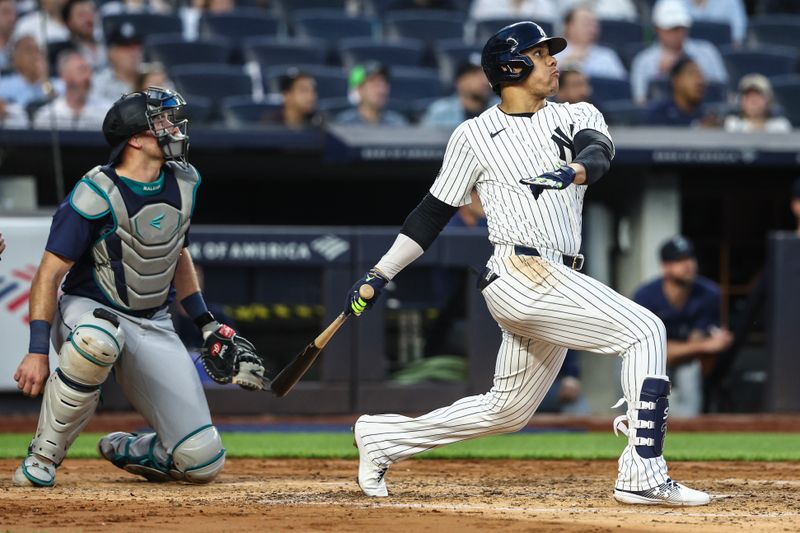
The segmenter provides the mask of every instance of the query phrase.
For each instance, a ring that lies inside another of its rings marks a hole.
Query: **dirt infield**
[[[617,465],[613,462],[535,461],[458,461],[418,460],[395,465],[387,476],[391,497],[377,501],[364,498],[354,483],[356,461],[296,460],[230,460],[218,482],[204,486],[145,483],[99,460],[67,460],[60,470],[58,487],[49,490],[12,487],[10,476],[18,461],[0,460],[0,529],[15,531],[230,531],[338,531],[369,530],[388,532],[501,530],[506,531],[699,531],[797,531],[800,527],[800,463],[672,463],[674,477],[711,492],[715,500],[707,507],[677,509],[621,506],[609,496]]]

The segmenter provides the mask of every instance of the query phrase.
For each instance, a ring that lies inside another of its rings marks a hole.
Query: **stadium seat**
[[[644,36],[644,31],[642,25],[637,22],[622,20],[599,20],[600,30],[598,41],[607,46],[616,49],[620,49],[631,43],[642,43]]]
[[[519,19],[513,19],[503,18],[501,19],[488,19],[475,22],[474,37],[474,42],[479,45],[483,46],[489,38],[502,28],[510,24],[519,22]],[[542,22],[537,22],[548,35],[552,35],[553,27],[552,23]]]
[[[183,30],[182,22],[179,16],[175,15],[140,13],[124,13],[104,16],[102,22],[103,31],[106,38],[110,35],[111,30],[127,23],[131,24],[139,35],[144,39],[151,35],[164,34],[181,34]]]
[[[248,125],[265,124],[269,123],[276,124],[280,116],[281,104],[276,102],[258,102],[254,100],[249,96],[234,96],[224,98],[221,104],[223,117],[226,125],[233,127],[239,127]]]
[[[345,12],[329,9],[300,10],[295,13],[293,25],[295,36],[303,38],[316,38],[326,40],[332,45],[341,39],[357,37],[371,38],[376,36],[376,29],[377,23],[375,19],[368,17],[350,17]]]
[[[317,64],[322,65],[326,63],[327,52],[326,43],[318,39],[295,39],[287,40],[268,37],[251,37],[243,40],[242,45],[247,60],[257,63],[263,67],[286,64],[290,60],[299,64]]]
[[[732,44],[732,31],[731,27],[728,23],[694,20],[689,33],[690,38],[695,39],[708,41],[719,47]]]
[[[387,13],[400,10],[405,10],[403,7],[399,8],[392,5],[396,4],[397,0],[362,0],[364,11],[375,16],[382,17]],[[455,11],[460,13],[466,15],[472,0],[451,0],[450,5],[451,3],[452,8],[437,8],[440,9],[446,9],[452,12]]]
[[[406,67],[397,67],[390,70],[391,99],[401,101],[415,101],[423,99],[431,99],[440,97],[444,95],[441,82],[437,73],[434,69]]]
[[[440,41],[435,44],[434,55],[441,79],[445,85],[452,82],[456,71],[461,64],[469,61],[475,63],[480,63],[482,48],[474,44],[466,44],[460,39],[454,39],[452,40]]]
[[[205,124],[211,122],[213,111],[213,107],[211,99],[197,95],[190,95],[184,94],[187,104],[185,108],[185,113],[192,125]]]
[[[626,80],[611,78],[593,77],[589,80],[592,88],[592,101],[600,103],[613,100],[632,99],[630,83]]]
[[[292,20],[298,10],[317,9],[327,9],[336,10],[342,13],[346,12],[348,0],[274,0],[277,9],[288,19]]]
[[[242,8],[226,13],[207,13],[201,16],[199,25],[201,37],[219,36],[229,39],[231,43],[238,46],[245,39],[251,37],[274,37],[285,36],[287,32],[284,24],[279,18],[260,9],[246,8]]]
[[[465,18],[457,13],[441,10],[426,10],[423,14],[416,10],[405,10],[403,11],[393,11],[384,16],[384,33],[387,39],[393,40],[404,39],[418,39],[424,42],[429,46],[436,41],[448,39],[463,39]]]
[[[425,47],[418,41],[409,39],[388,43],[377,41],[367,38],[343,39],[339,45],[339,53],[343,66],[348,69],[357,64],[369,61],[378,61],[389,67],[400,66],[421,66]]]
[[[792,47],[800,50],[800,15],[765,15],[753,18],[749,22],[749,27],[752,40],[759,45],[775,45]]]
[[[798,63],[798,52],[791,48],[775,46],[763,46],[753,50],[740,50],[725,46],[721,51],[729,76],[729,84],[731,88],[735,88],[742,76],[752,73],[759,73],[769,77],[793,73]]]
[[[145,53],[148,60],[160,62],[168,69],[178,65],[198,63],[208,63],[222,64],[228,61],[231,51],[227,39],[210,37],[199,41],[185,41],[182,37],[173,35],[155,35],[148,38],[145,42]]]
[[[279,93],[278,83],[279,78],[291,69],[296,69],[307,73],[315,79],[318,98],[348,98],[348,77],[346,72],[338,67],[314,65],[285,64],[262,69],[262,76],[266,93]]]
[[[230,65],[204,64],[176,66],[169,71],[170,78],[175,82],[177,88],[181,93],[205,97],[211,101],[212,111],[212,118],[216,118],[219,105],[222,99],[228,96],[243,95],[252,96],[253,91],[252,80],[241,67]]]
[[[341,112],[353,107],[352,102],[347,98],[322,98],[317,100],[317,110],[329,118],[333,118]]]
[[[782,107],[785,115],[795,128],[800,128],[800,98],[797,97],[800,95],[800,75],[794,74],[792,75],[777,76],[770,79],[775,97],[778,102]]]
[[[646,109],[638,106],[629,100],[608,100],[598,106],[605,118],[608,125],[615,126],[636,126],[645,124]]]
[[[712,104],[727,103],[729,91],[728,87],[725,83],[717,82],[707,82],[704,100],[708,104]],[[647,96],[647,100],[651,102],[660,100],[669,96],[671,91],[669,79],[657,79],[651,81],[648,87]]]

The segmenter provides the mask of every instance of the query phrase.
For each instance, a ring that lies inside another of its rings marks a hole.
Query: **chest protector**
[[[130,212],[116,183],[98,167],[93,168],[76,186],[71,197],[72,204],[85,218],[96,219],[111,214],[115,226],[102,235],[92,246],[93,274],[95,281],[108,300],[119,309],[137,311],[155,309],[163,306],[169,295],[177,264],[190,223],[196,189],[200,181],[196,170],[190,165],[167,162],[176,179],[180,197],[180,209],[156,198],[134,212]]]

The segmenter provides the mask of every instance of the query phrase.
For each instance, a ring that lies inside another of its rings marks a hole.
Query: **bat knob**
[[[359,289],[359,296],[365,300],[369,300],[373,298],[375,294],[375,290],[371,285],[367,284],[362,284]]]

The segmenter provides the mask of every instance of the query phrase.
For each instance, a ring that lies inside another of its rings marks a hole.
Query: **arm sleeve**
[[[470,194],[475,185],[481,170],[481,166],[469,142],[469,122],[464,122],[453,132],[448,143],[440,171],[430,190],[430,194],[437,199],[446,204],[457,207],[470,203],[471,199]]]
[[[94,227],[96,223],[80,215],[72,206],[69,201],[65,200],[61,203],[53,217],[48,239],[45,250],[72,261],[77,261],[91,245],[93,241]]]
[[[595,183],[606,174],[609,169],[614,152],[611,140],[596,130],[586,129],[578,132],[574,137],[574,143],[577,155],[573,162],[581,164],[586,169],[587,185]]]

